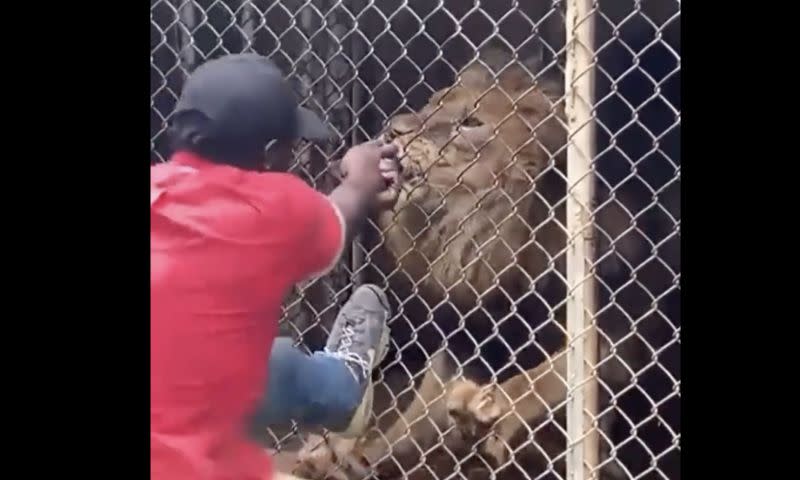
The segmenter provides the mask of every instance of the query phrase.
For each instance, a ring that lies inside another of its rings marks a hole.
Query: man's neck
[[[231,163],[216,161],[193,152],[186,150],[181,150],[175,152],[170,158],[170,162],[177,164],[189,166],[200,169],[213,166],[220,167],[235,168],[241,170],[260,173],[266,171],[263,167],[255,162],[247,165],[236,163]]]

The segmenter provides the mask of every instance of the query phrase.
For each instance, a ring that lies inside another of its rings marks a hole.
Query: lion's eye
[[[464,127],[471,128],[479,127],[483,125],[483,122],[478,119],[478,118],[470,116],[466,118],[461,121],[460,126]]]

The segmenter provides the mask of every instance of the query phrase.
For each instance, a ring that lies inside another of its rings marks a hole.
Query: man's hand
[[[372,210],[392,208],[397,198],[397,157],[398,149],[396,145],[377,142],[369,142],[352,147],[341,160],[340,167],[343,177],[342,183],[328,196],[338,208],[344,220],[347,237],[352,238],[361,223]]]
[[[396,156],[398,152],[397,146],[393,144],[384,144],[377,141],[360,144],[350,149],[343,158],[340,167],[344,176],[343,183],[366,193],[375,198],[376,202],[385,203],[392,196],[396,199],[395,185],[397,180],[397,163]],[[382,208],[385,205],[374,205]]]

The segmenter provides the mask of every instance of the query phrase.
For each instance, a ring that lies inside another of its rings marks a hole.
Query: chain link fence
[[[299,151],[294,171],[325,192],[337,183],[329,164],[353,144],[384,134],[402,146],[403,189],[394,211],[375,217],[336,270],[326,277],[299,287],[286,305],[283,332],[312,350],[321,348],[336,312],[356,283],[367,281],[385,286],[394,306],[391,351],[376,376],[373,429],[363,438],[349,441],[324,432],[285,428],[260,433],[267,445],[290,457],[289,467],[300,477],[358,480],[364,478],[613,478],[680,479],[680,2],[675,0],[472,0],[362,0],[206,1],[158,0],[151,3],[152,163],[166,159],[165,128],[187,73],[203,61],[227,53],[253,51],[273,58],[291,79],[300,98],[334,127],[337,141]]]

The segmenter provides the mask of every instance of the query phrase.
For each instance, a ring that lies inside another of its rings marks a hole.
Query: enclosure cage
[[[680,478],[680,0],[335,0],[221,1],[151,0],[151,164],[167,159],[166,126],[187,74],[204,61],[227,53],[254,52],[270,57],[282,68],[303,104],[319,113],[335,131],[335,140],[299,150],[292,170],[320,191],[329,192],[338,182],[334,161],[352,145],[387,134],[404,147],[402,160],[409,182],[393,211],[376,216],[329,275],[297,287],[286,305],[281,331],[312,351],[321,347],[337,311],[355,285],[369,281],[386,289],[393,306],[391,351],[376,375],[373,427],[362,439],[350,440],[292,425],[256,433],[296,475],[307,478],[565,478]]]

